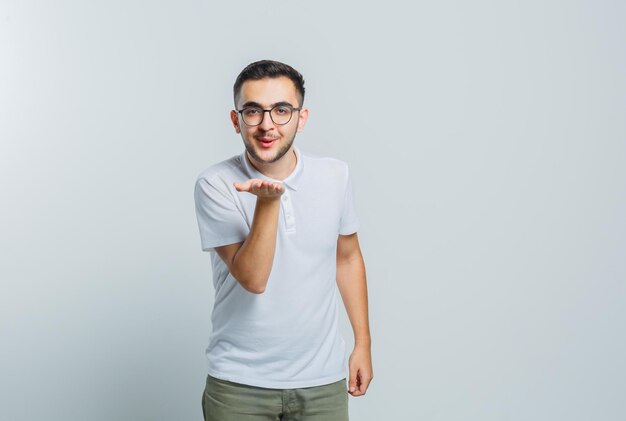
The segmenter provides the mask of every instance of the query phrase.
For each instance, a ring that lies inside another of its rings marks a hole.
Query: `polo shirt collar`
[[[241,155],[241,160],[243,163],[244,169],[250,178],[258,178],[274,182],[282,182],[287,187],[291,188],[292,190],[296,190],[302,177],[303,167],[303,158],[300,150],[294,145],[293,149],[294,149],[297,159],[296,166],[289,176],[283,180],[279,180],[268,177],[264,175],[251,165],[246,154],[245,148]]]

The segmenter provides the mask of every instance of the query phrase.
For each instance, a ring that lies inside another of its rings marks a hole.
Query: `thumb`
[[[350,369],[349,382],[349,392],[351,393],[357,390],[357,370],[355,369]]]
[[[233,182],[233,184],[237,191],[241,192],[244,191],[248,191],[249,189],[250,180],[247,181],[243,183],[235,182]]]

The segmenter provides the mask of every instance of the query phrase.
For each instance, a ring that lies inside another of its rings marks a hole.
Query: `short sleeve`
[[[359,223],[356,212],[352,184],[350,174],[346,165],[346,177],[344,199],[342,214],[340,223],[339,234],[344,235],[348,235],[356,232],[359,226]]]
[[[195,207],[201,242],[202,251],[213,251],[215,247],[231,244],[244,241],[249,232],[249,227],[242,214],[236,206],[234,200],[228,191],[222,185],[220,189],[219,181],[212,183],[203,178],[197,178],[194,191]]]

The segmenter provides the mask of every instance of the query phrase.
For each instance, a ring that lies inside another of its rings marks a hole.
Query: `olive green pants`
[[[204,392],[202,398],[202,406],[205,421],[348,421],[348,396],[346,378],[334,383],[314,387],[294,389],[273,389],[256,387],[232,382],[216,378],[208,375]]]

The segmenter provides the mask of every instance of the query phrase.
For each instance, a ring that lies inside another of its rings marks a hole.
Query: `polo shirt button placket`
[[[293,213],[293,209],[292,204],[286,192],[282,195],[282,203],[283,211],[285,218],[285,224],[287,232],[294,232],[296,227],[295,226],[295,219]]]

